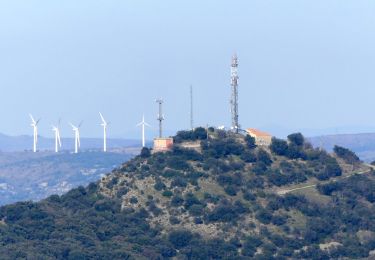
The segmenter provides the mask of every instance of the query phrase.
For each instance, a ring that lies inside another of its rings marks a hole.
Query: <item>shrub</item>
[[[346,163],[351,163],[349,164],[357,163],[360,161],[359,157],[353,152],[350,150],[346,148],[335,145],[333,151],[334,149],[335,154],[339,157],[343,159]]]
[[[140,156],[143,158],[147,158],[151,156],[151,153],[149,148],[145,147],[143,147],[141,151]]]
[[[176,230],[178,231],[173,231],[169,234],[168,239],[171,242],[175,248],[179,249],[184,247],[188,245],[192,239],[193,238],[193,234],[190,231],[186,230]]]
[[[243,161],[247,163],[251,163],[256,162],[257,158],[255,154],[253,152],[249,151],[246,151],[242,153],[240,157]]]
[[[254,201],[256,200],[256,196],[252,193],[246,191],[243,196],[245,200],[250,201]]]
[[[299,146],[294,143],[290,143],[288,147],[287,154],[286,154],[288,158],[292,159],[296,159],[300,158],[305,159],[305,154],[301,146]]]
[[[186,170],[190,168],[190,166],[186,161],[184,158],[175,156],[170,156],[169,158],[168,156],[167,162],[168,166],[173,169],[178,170]]]
[[[172,215],[169,219],[169,221],[172,225],[176,225],[180,223],[181,222],[177,217],[173,216]]]
[[[168,178],[173,178],[177,176],[182,176],[183,174],[179,171],[170,169],[166,169],[162,174],[163,177]]]
[[[257,212],[256,217],[260,222],[264,224],[268,224],[270,223],[272,218],[272,215],[268,210],[262,209],[261,210]]]
[[[284,225],[287,221],[287,217],[285,216],[278,215],[274,215],[271,220],[272,224],[279,226]]]
[[[161,194],[165,197],[172,197],[173,196],[173,192],[169,190],[166,190]]]
[[[183,187],[183,188],[187,186],[187,182],[186,179],[178,176],[179,177],[174,178],[171,183],[171,187]]]
[[[323,184],[318,184],[317,187],[318,191],[322,194],[326,195],[330,195],[334,192],[341,189],[342,187],[340,183],[338,182],[329,182],[331,183]]]
[[[203,205],[193,204],[195,205],[192,205],[189,209],[190,214],[194,216],[201,216],[203,213]]]
[[[304,138],[302,134],[300,133],[293,133],[295,134],[291,134],[287,136],[287,138],[291,144],[293,144],[297,146],[302,146],[304,143]]]
[[[138,203],[138,199],[134,196],[132,196],[129,201],[130,203],[134,204]]]
[[[186,209],[189,209],[192,205],[199,204],[197,205],[201,204],[201,203],[198,198],[196,198],[194,194],[190,193],[187,193],[185,196],[185,203],[184,205]]]
[[[158,179],[155,184],[154,187],[155,190],[160,191],[165,189],[166,187],[166,185],[159,179]]]
[[[249,135],[246,135],[245,137],[245,141],[248,149],[254,149],[256,146],[255,142],[255,138]]]
[[[214,222],[218,221],[222,222],[226,222],[235,221],[238,217],[238,212],[237,214],[236,209],[233,205],[229,204],[222,204],[218,206],[217,206],[213,211],[208,214],[208,220]]]
[[[230,185],[224,188],[224,189],[227,194],[231,196],[235,196],[237,193],[236,188],[232,185]]]
[[[270,148],[271,150],[274,154],[282,156],[287,154],[288,152],[288,143],[284,140],[273,137],[271,143]]]
[[[262,162],[256,162],[251,168],[252,172],[253,172],[257,175],[263,175],[267,170],[267,165]]]
[[[336,160],[333,160],[333,161],[327,164],[326,167],[326,172],[329,177],[333,177],[340,176],[342,175],[342,171],[339,165]]]
[[[173,197],[171,201],[171,205],[175,207],[181,206],[183,204],[184,200],[180,195],[177,195],[173,196]]]
[[[263,162],[266,166],[267,164],[267,166],[272,164],[272,161],[270,156],[265,150],[261,149],[259,149],[257,155],[257,157],[258,161]]]

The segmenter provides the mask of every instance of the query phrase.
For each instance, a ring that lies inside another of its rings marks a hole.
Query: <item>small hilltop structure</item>
[[[164,119],[165,119],[163,114],[162,112],[162,108],[163,101],[161,98],[156,100],[157,104],[158,102],[159,109],[159,113],[157,117],[157,119],[159,122],[159,137],[155,138],[154,137],[154,141],[153,152],[162,152],[170,150],[173,146],[173,138],[169,137],[163,137],[163,129],[162,124]]]
[[[246,128],[246,133],[255,139],[255,144],[259,146],[269,146],[271,143],[272,139],[272,135],[266,132],[264,132],[254,128],[248,128],[247,130]]]

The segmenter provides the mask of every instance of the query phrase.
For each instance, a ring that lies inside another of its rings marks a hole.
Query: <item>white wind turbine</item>
[[[57,153],[59,152],[59,148],[61,148],[62,144],[61,142],[60,129],[59,130],[60,124],[60,119],[59,122],[58,126],[54,126],[53,124],[52,128],[52,132],[53,130],[55,134],[55,152]]]
[[[34,119],[32,115],[30,113],[29,115],[30,117],[32,122],[31,125],[33,128],[33,152],[36,152],[37,150],[38,134],[38,124],[40,120],[39,118],[36,122]]]
[[[142,121],[138,124],[137,125],[137,126],[141,126],[142,128],[142,147],[145,147],[145,126],[151,127],[150,126],[149,124],[145,122],[144,116],[143,114]]]
[[[70,124],[75,134],[75,153],[78,153],[78,150],[80,146],[80,133],[79,131],[82,124],[82,121],[78,126],[78,127],[74,125],[71,122]]]
[[[108,124],[101,113],[99,111],[99,114],[101,118],[102,122],[101,126],[103,126],[104,135],[103,144],[103,151],[106,152],[107,150],[107,128]]]

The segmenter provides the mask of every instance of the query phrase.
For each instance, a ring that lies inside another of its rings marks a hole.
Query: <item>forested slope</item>
[[[38,203],[24,202],[6,206],[0,208],[0,255],[5,259],[25,258],[30,259],[164,259],[168,258],[185,259],[294,259],[367,258],[375,248],[375,177],[372,169],[361,163],[355,155],[348,150],[340,147],[335,148],[336,154],[331,155],[306,143],[301,133],[290,135],[287,141],[274,139],[270,147],[256,147],[252,138],[210,128],[208,138],[205,129],[199,127],[194,131],[181,131],[174,137],[176,144],[171,152],[151,154],[147,148],[137,157],[110,173],[99,182],[75,189],[62,196],[55,195]],[[304,185],[312,182],[317,183],[316,188],[278,195],[277,190],[296,185]]]

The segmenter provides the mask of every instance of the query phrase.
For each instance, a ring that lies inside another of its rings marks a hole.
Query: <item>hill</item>
[[[30,200],[37,201],[53,194],[62,194],[81,185],[87,185],[91,182],[99,180],[105,174],[114,168],[120,165],[134,156],[132,151],[129,149],[120,153],[91,151],[82,152],[78,154],[73,154],[65,152],[58,153],[46,152],[31,153],[31,152],[5,152],[0,153],[0,205],[12,203],[19,201]],[[139,152],[139,148],[135,150]]]
[[[345,134],[327,135],[312,137],[308,139],[314,145],[319,147],[321,146],[328,151],[332,151],[334,145],[337,145],[349,148],[357,154],[363,161],[370,162],[375,161],[375,133],[361,133],[357,134]]]
[[[358,258],[369,257],[375,249],[375,176],[371,167],[360,162],[354,153],[342,147],[336,147],[334,155],[315,148],[306,142],[301,134],[291,134],[286,140],[274,139],[270,147],[256,147],[253,138],[209,128],[209,139],[204,129],[198,127],[194,132],[188,131],[179,132],[174,138],[177,145],[169,152],[151,154],[148,149],[143,149],[140,155],[119,167],[96,183],[74,189],[62,196],[54,195],[38,203],[24,202],[0,207],[0,255],[7,259],[154,259],[303,259]]]

